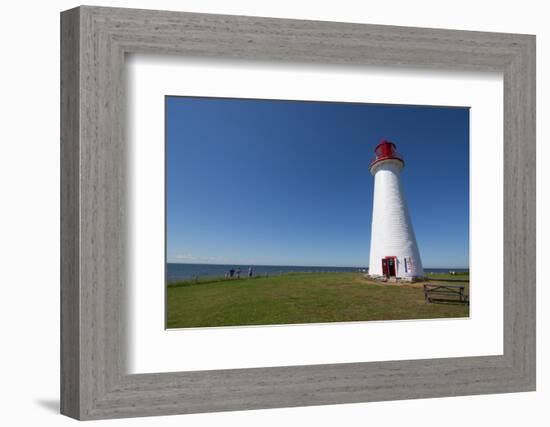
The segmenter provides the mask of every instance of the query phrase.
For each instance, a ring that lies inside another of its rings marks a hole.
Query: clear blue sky
[[[166,97],[166,148],[167,262],[293,265],[368,266],[373,188],[374,181],[368,167],[374,148],[382,138],[393,141],[406,160],[402,179],[424,266],[436,268],[460,268],[469,266],[469,108],[427,107],[366,104],[176,97]]]

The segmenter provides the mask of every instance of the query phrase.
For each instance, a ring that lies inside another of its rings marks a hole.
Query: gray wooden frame
[[[535,390],[535,37],[531,35],[492,33],[173,12],[91,7],[84,6],[61,13],[61,413],[79,419],[94,419],[329,404],[476,394],[528,391]],[[167,53],[199,57],[234,58],[355,65],[365,64],[443,68],[453,70],[489,70],[504,73],[504,355],[493,356],[205,371],[127,375],[125,368],[125,285],[126,269],[124,96],[124,57],[129,52]]]

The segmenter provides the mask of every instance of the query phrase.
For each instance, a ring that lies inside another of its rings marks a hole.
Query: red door
[[[396,257],[389,256],[382,259],[382,271],[383,275],[389,278],[390,277],[395,277],[396,275]]]

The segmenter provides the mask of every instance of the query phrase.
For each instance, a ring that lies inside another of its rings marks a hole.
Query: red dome
[[[394,143],[386,140],[382,140],[376,147],[374,151],[375,151],[375,157],[371,162],[369,167],[372,168],[375,164],[385,160],[394,159],[399,161],[405,164],[403,158],[400,153],[397,152],[396,147]]]

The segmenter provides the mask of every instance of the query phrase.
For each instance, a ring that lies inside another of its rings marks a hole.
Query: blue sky
[[[374,180],[368,168],[375,147],[382,138],[393,141],[404,157],[406,165],[402,173],[403,185],[424,266],[436,268],[461,268],[469,266],[469,110],[465,108],[207,98],[166,97],[166,169],[167,262],[191,263],[345,266],[368,266]]]

